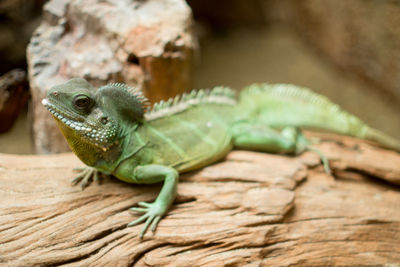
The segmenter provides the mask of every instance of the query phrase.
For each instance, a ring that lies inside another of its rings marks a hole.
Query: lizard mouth
[[[43,106],[57,119],[65,125],[77,131],[91,131],[91,128],[87,127],[83,124],[84,118],[82,118],[78,115],[75,114],[73,117],[68,111],[64,110],[62,110],[55,105],[50,102],[46,97],[42,101]]]

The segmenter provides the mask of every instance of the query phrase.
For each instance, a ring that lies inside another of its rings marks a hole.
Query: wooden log
[[[169,213],[160,223],[154,236],[148,232],[142,241],[137,236],[143,225],[127,228],[126,224],[140,216],[126,211],[140,201],[153,201],[160,189],[160,185],[140,186],[123,183],[111,178],[104,179],[102,186],[95,184],[82,191],[77,187],[70,187],[69,180],[73,175],[72,168],[82,165],[73,154],[23,156],[0,154],[0,265],[11,266],[175,266],[348,266],[382,265],[395,266],[400,263],[400,192],[399,187],[381,180],[385,179],[398,184],[400,180],[400,155],[350,139],[339,138],[342,143],[326,142],[319,146],[332,160],[335,179],[323,173],[318,157],[310,152],[297,157],[274,155],[243,151],[232,151],[224,161],[182,176],[178,189],[178,197]]]
[[[184,0],[124,1],[80,0],[52,0],[45,5],[42,23],[33,35],[27,50],[29,78],[32,93],[33,121],[33,139],[36,152],[43,153],[69,151],[67,144],[46,110],[42,107],[41,102],[50,87],[64,82],[73,77],[83,77],[97,87],[110,82],[122,82],[132,86],[138,86],[151,101],[158,101],[191,89],[193,54],[197,46],[196,40],[193,36],[191,10]]]

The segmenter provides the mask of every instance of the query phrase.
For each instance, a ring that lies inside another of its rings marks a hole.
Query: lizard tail
[[[399,141],[392,137],[387,135],[384,133],[376,129],[368,127],[364,135],[364,137],[360,137],[372,141],[377,142],[377,143],[386,148],[392,149],[398,151],[396,152],[400,152],[400,141]]]
[[[239,106],[244,117],[248,119],[252,119],[276,128],[282,128],[288,126],[298,127],[302,129],[319,130],[360,138],[376,142],[386,148],[392,149],[400,152],[400,142],[389,136],[377,130],[370,127],[357,117],[343,110],[337,105],[332,102],[326,97],[313,92],[309,89],[287,84],[255,84],[248,87],[240,93]]]

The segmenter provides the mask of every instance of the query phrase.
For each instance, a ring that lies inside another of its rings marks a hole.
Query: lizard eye
[[[101,121],[102,124],[107,124],[108,122],[108,118],[106,117],[102,117],[100,121]]]
[[[73,102],[74,106],[79,109],[81,110],[85,110],[86,109],[90,106],[91,102],[90,98],[88,96],[84,95],[78,95],[74,98]]]

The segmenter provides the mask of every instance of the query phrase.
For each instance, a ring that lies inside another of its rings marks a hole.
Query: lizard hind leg
[[[326,174],[331,175],[331,170],[328,158],[322,153],[322,151],[312,145],[314,144],[308,140],[299,129],[296,135],[296,139],[297,149],[296,154],[299,154],[305,151],[310,151],[316,153],[319,157],[324,168],[324,170]]]
[[[300,154],[305,151],[312,151],[318,154],[324,167],[325,173],[330,174],[329,162],[325,155],[318,149],[312,146],[312,145],[297,127],[285,127],[280,130],[255,122],[240,122],[233,125],[231,131],[233,138],[235,147],[241,149],[261,151],[270,153],[285,154],[290,154],[295,155]]]
[[[231,129],[231,133],[233,137],[234,146],[240,149],[253,150],[279,154],[296,154],[296,136],[295,132],[288,128],[287,130],[280,131],[263,124],[260,124],[256,122],[245,122],[239,122],[233,125]]]

